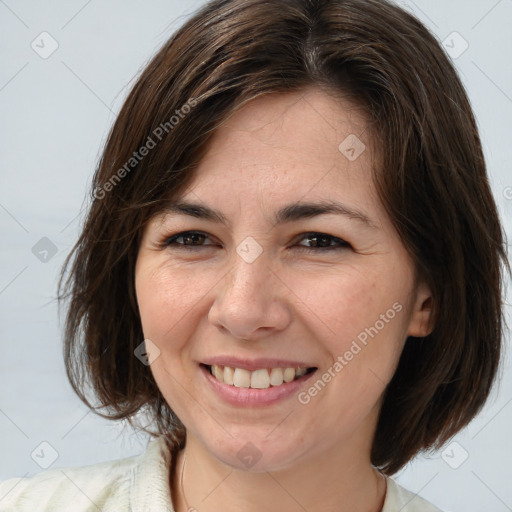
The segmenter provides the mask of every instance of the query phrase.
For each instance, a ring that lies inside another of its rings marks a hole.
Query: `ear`
[[[407,335],[417,337],[424,337],[431,333],[433,329],[433,325],[431,325],[432,317],[433,301],[431,292],[428,286],[424,283],[420,283],[416,288],[414,301]]]

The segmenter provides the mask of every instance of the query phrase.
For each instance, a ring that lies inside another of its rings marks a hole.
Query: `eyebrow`
[[[369,217],[359,210],[335,201],[321,201],[319,202],[297,202],[286,206],[277,211],[273,219],[274,224],[278,224],[297,221],[325,214],[336,214],[345,216],[351,219],[356,220],[368,227],[373,229],[377,228],[376,224],[368,218]],[[226,225],[230,224],[227,219],[220,211],[198,203],[179,201],[166,203],[162,210],[163,213],[173,213],[191,216],[197,218],[220,223]]]

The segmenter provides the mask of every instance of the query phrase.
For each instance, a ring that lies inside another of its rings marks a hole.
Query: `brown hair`
[[[416,267],[418,277],[431,287],[433,302],[433,331],[424,338],[408,339],[395,375],[386,390],[372,450],[372,463],[388,474],[394,473],[420,451],[440,446],[467,424],[481,408],[489,394],[499,364],[502,339],[503,269],[509,268],[504,249],[504,237],[486,175],[485,163],[475,121],[463,86],[439,43],[414,16],[384,0],[216,0],[205,5],[177,31],[144,69],[125,102],[110,133],[93,182],[92,202],[81,236],[65,264],[60,284],[61,298],[69,298],[64,349],[68,378],[81,399],[103,417],[130,420],[140,410],[149,411],[157,433],[166,433],[177,446],[184,441],[184,427],[168,407],[147,366],[134,357],[134,350],[144,339],[134,290],[134,272],[140,237],[145,224],[161,208],[162,200],[179,194],[187,185],[213,134],[221,122],[247,102],[262,94],[301,90],[312,85],[354,98],[365,110],[382,157],[374,178],[379,196]],[[90,387],[100,404],[92,405],[85,388]]]

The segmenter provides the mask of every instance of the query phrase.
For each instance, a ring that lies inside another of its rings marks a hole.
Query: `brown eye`
[[[167,238],[164,242],[162,246],[184,246],[188,248],[191,247],[197,247],[217,245],[211,242],[211,240],[207,234],[201,232],[192,231],[182,232]],[[208,241],[210,239],[210,243],[204,243]]]
[[[323,233],[307,233],[302,235],[300,239],[298,244],[301,249],[309,249],[313,250],[322,249],[340,249],[349,248],[350,244],[339,238]]]

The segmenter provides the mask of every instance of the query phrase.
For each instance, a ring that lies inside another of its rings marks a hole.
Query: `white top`
[[[0,483],[0,512],[154,512],[174,512],[171,501],[169,485],[170,455],[163,436],[150,439],[145,452],[140,455],[88,466],[47,470],[31,477],[10,479]],[[387,494],[382,512],[442,512],[418,496],[402,488],[392,478],[387,478]]]

